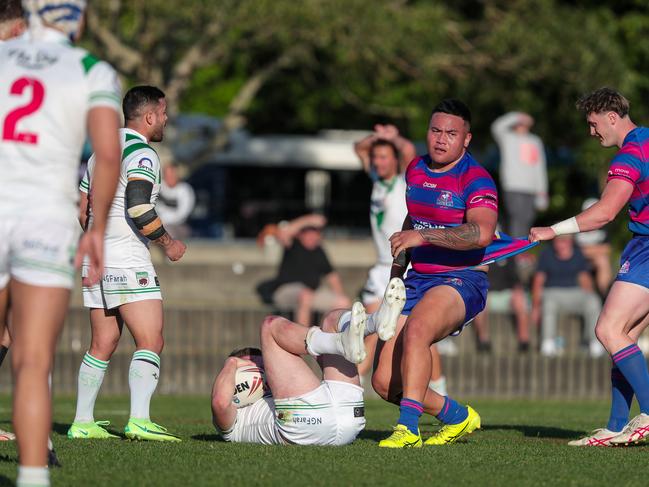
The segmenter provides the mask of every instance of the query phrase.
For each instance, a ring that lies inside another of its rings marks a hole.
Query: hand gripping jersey
[[[486,208],[498,212],[498,199],[495,183],[487,171],[475,161],[468,151],[455,166],[446,172],[433,172],[430,168],[431,161],[428,155],[416,158],[410,164],[406,172],[406,199],[409,215],[415,229],[454,227],[466,223],[466,212],[473,208]],[[525,239],[514,239],[501,233],[496,233],[494,240],[487,248],[464,251],[448,249],[427,244],[412,249],[411,262],[415,271],[425,274],[435,274],[482,265],[507,257],[528,249],[534,245]]]
[[[628,133],[623,142],[622,146],[613,159],[608,172],[608,180],[621,179],[626,181],[633,185],[634,189],[629,202],[629,210],[630,222],[628,226],[629,230],[636,235],[643,236],[649,236],[649,129],[644,127],[637,127]]]
[[[122,151],[122,159],[119,179],[114,199],[108,215],[105,245],[105,266],[118,268],[133,267],[150,264],[151,260],[148,248],[149,240],[140,233],[126,211],[125,192],[128,179],[143,179],[153,183],[153,189],[150,201],[153,206],[157,202],[161,181],[161,172],[159,159],[156,152],[148,144],[146,138],[134,130],[123,128],[120,132]],[[95,161],[93,154],[88,163],[88,167],[79,187],[80,191],[92,194],[92,188],[91,184]]]
[[[407,211],[405,199],[405,177],[399,173],[389,182],[378,180],[374,182],[371,198],[370,215],[372,234],[378,258],[377,262],[381,264],[390,265],[392,261],[391,250],[389,239],[392,234],[401,230]]]
[[[0,44],[0,159],[2,166],[0,173],[0,217],[45,216],[49,218],[74,221],[77,213],[77,173],[83,144],[86,138],[87,113],[93,107],[109,107],[119,112],[121,101],[120,87],[116,73],[108,64],[97,59],[83,49],[73,47],[62,33],[52,29],[42,28],[27,31],[24,35]]]

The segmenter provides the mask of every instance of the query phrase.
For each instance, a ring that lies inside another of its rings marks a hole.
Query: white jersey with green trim
[[[29,30],[21,36],[0,44],[0,195],[0,216],[8,217],[41,216],[72,222],[76,220],[78,194],[76,190],[80,158],[87,133],[87,116],[90,109],[97,107],[108,107],[120,112],[121,90],[116,73],[110,65],[96,58],[83,49],[72,46],[62,32],[48,28]]]
[[[150,202],[154,206],[158,197],[161,181],[161,173],[160,162],[156,152],[148,143],[145,137],[134,130],[123,127],[120,131],[120,138],[122,149],[122,157],[120,173],[115,195],[108,216],[105,245],[105,266],[121,268],[151,264],[151,258],[148,248],[149,240],[141,234],[126,211],[125,193],[128,179],[142,179],[153,183],[153,189]],[[79,186],[80,191],[92,194],[92,176],[95,164],[95,158],[94,153],[88,163],[87,169]]]
[[[398,174],[389,182],[378,180],[374,182],[371,198],[370,214],[372,234],[378,258],[377,263],[390,265],[392,261],[391,248],[389,239],[392,234],[401,230],[407,211],[405,192],[406,192],[406,184],[404,174]]]

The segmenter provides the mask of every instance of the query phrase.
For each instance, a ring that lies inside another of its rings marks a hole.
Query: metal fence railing
[[[535,350],[536,340],[533,333],[532,351],[518,354],[516,338],[510,318],[505,315],[492,315],[490,322],[493,350],[491,354],[477,354],[473,330],[469,326],[459,337],[450,339],[457,345],[457,355],[443,357],[444,372],[448,379],[449,389],[454,395],[475,397],[562,398],[598,398],[608,396],[610,389],[610,360],[607,356],[597,359],[590,358],[581,348],[581,329],[579,321],[570,317],[560,319],[559,334],[564,338],[565,348],[563,356],[554,358],[541,357]],[[165,311],[165,346],[162,356],[162,370],[159,392],[169,394],[209,394],[215,377],[229,351],[244,346],[255,346],[259,344],[259,325],[269,310],[263,308],[201,309],[170,308]],[[75,308],[70,311],[59,342],[53,379],[54,390],[58,393],[72,394],[76,392],[77,373],[82,357],[90,342],[90,331],[87,309]],[[129,333],[125,329],[118,349],[111,361],[102,389],[103,394],[128,394],[128,369],[134,345]],[[9,366],[0,369],[0,390],[7,392],[11,383]]]

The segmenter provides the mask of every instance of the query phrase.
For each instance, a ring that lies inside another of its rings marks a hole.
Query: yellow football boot
[[[391,436],[379,442],[379,447],[388,448],[418,448],[422,447],[422,439],[420,433],[414,434],[404,425],[399,424],[393,428],[393,432]]]
[[[423,443],[428,446],[433,445],[443,445],[452,443],[480,428],[481,426],[481,418],[475,410],[467,405],[468,415],[466,419],[460,423],[444,425],[439,431],[427,440]]]

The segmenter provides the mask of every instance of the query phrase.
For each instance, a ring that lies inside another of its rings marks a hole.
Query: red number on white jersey
[[[10,94],[15,95],[22,95],[26,88],[31,88],[32,99],[28,103],[11,111],[6,117],[3,128],[2,139],[5,140],[19,142],[27,144],[37,144],[38,140],[38,135],[30,132],[21,132],[17,131],[16,127],[20,119],[30,115],[37,111],[43,103],[45,93],[45,89],[43,85],[38,79],[23,77],[15,81],[10,88]]]

